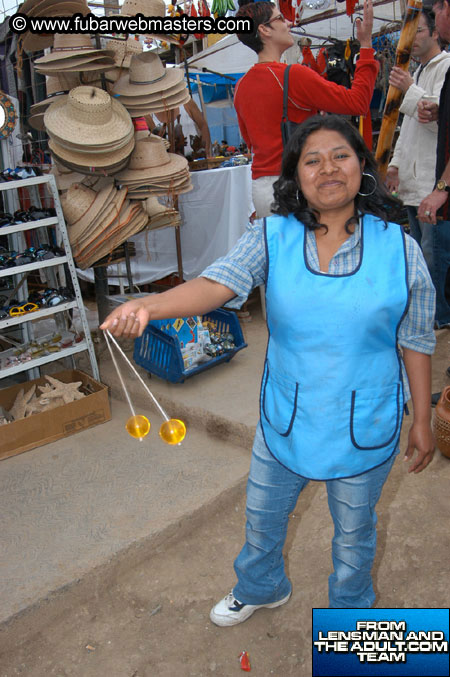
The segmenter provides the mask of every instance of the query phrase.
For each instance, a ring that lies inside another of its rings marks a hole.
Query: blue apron
[[[409,300],[406,251],[402,228],[394,223],[387,227],[377,217],[366,215],[361,223],[361,252],[359,264],[352,273],[341,275],[322,274],[310,269],[306,256],[306,229],[292,214],[288,218],[275,216],[266,219],[265,231],[267,256],[266,303],[269,336],[260,397],[260,418],[265,441],[272,454],[289,469],[309,479],[332,479],[358,475],[384,462],[397,449],[403,415],[404,399],[400,356],[397,343],[398,328],[407,310]]]

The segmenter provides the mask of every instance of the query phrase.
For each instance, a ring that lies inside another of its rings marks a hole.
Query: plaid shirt
[[[400,346],[419,352],[431,355],[434,351],[436,340],[433,329],[435,309],[435,291],[426,264],[419,246],[412,237],[405,235],[410,299],[408,310],[399,327],[398,338]],[[201,276],[219,282],[234,291],[237,295],[226,306],[233,308],[240,308],[254,287],[265,284],[266,268],[266,252],[262,222],[256,222],[253,225],[249,224],[246,231],[231,251],[225,256],[218,259],[203,271]],[[330,261],[328,274],[337,275],[348,274],[359,264],[361,247],[360,240],[361,229],[358,223],[354,232],[342,245]],[[310,267],[314,270],[320,272],[319,260],[314,232],[306,229],[306,251]],[[405,400],[409,399],[408,381],[403,367],[405,390]]]

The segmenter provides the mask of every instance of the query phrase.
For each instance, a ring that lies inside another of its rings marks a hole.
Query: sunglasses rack
[[[27,188],[33,192],[45,183],[53,200],[55,215],[28,221],[1,226],[0,235],[6,235],[14,248],[19,250],[25,242],[24,232],[36,229],[42,229],[45,236],[48,228],[55,228],[57,232],[57,241],[62,244],[62,249],[53,256],[31,257],[28,263],[0,268],[0,277],[13,277],[15,290],[20,289],[21,298],[25,299],[26,277],[30,272],[45,269],[56,278],[56,270],[60,271],[63,279],[68,269],[75,297],[60,295],[57,304],[45,304],[43,307],[25,300],[12,308],[12,312],[4,311],[0,320],[0,338],[3,331],[12,326],[21,325],[24,343],[34,339],[32,321],[51,316],[55,319],[57,328],[65,324],[62,313],[78,308],[84,335],[83,339],[56,352],[50,351],[32,360],[18,363],[0,370],[0,380],[22,371],[29,371],[29,378],[39,377],[38,369],[42,364],[68,357],[73,358],[73,354],[88,351],[93,377],[99,381],[99,373],[93,344],[87,320],[62,210],[55,180],[52,175],[45,175],[0,183],[4,204],[10,212],[14,211],[13,207],[18,204],[17,193],[18,189]]]

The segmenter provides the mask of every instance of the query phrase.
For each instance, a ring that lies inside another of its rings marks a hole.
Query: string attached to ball
[[[180,444],[186,436],[186,427],[183,421],[169,417],[157,400],[149,388],[110,332],[106,329],[104,332],[106,342],[115,368],[132,415],[128,420],[125,427],[128,433],[133,437],[142,441],[145,436],[150,432],[151,424],[147,417],[143,415],[136,415],[134,408],[112,348],[113,344],[135,375],[161,414],[164,420],[160,427],[159,434],[162,440],[166,443],[172,445]]]

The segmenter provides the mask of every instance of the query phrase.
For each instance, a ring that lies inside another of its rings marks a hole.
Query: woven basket
[[[443,390],[443,391],[435,410],[434,425],[434,432],[437,446],[442,453],[444,455],[450,458],[450,385]]]

